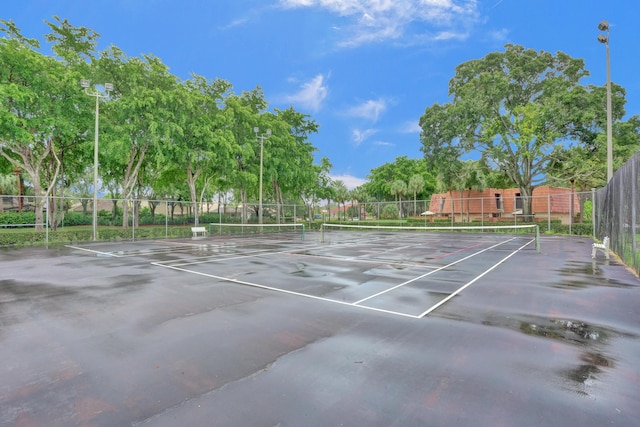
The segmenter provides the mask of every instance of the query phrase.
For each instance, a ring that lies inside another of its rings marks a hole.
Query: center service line
[[[356,305],[360,304],[363,302],[394,290],[401,287],[439,271],[440,271],[470,258],[501,245],[509,242],[515,239],[514,237],[506,241],[499,243],[467,256],[459,260],[453,262],[444,266],[438,268],[399,284],[386,290],[382,291],[360,300],[351,304]]]
[[[421,318],[425,316],[445,303],[457,295],[463,290],[496,268],[501,264],[527,246],[535,241],[532,240],[511,253],[491,267],[469,282],[448,296],[438,303],[419,315],[418,317]]]

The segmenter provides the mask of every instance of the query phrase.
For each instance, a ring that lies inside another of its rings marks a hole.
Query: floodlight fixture
[[[100,98],[109,98],[109,92],[113,91],[113,84],[109,83],[105,83],[103,86],[104,92],[100,91],[96,89],[90,90],[91,85],[90,81],[86,79],[82,79],[80,82],[80,86],[84,89],[85,94],[92,97],[95,97],[95,120],[94,143],[94,161],[93,206],[93,217],[92,221],[93,235],[93,240],[97,241],[97,217],[98,205],[97,201],[98,197],[98,167],[99,121],[99,102]]]
[[[612,124],[612,104],[611,81],[610,58],[610,52],[609,48],[610,34],[608,21],[604,20],[599,23],[598,28],[601,32],[606,30],[607,34],[600,34],[597,39],[601,43],[606,44],[606,67],[607,77],[606,81],[607,125],[607,182],[611,181],[613,174],[613,161]]]
[[[262,192],[263,184],[263,160],[264,144],[264,140],[269,137],[272,133],[270,129],[265,130],[265,134],[259,135],[260,130],[258,127],[254,127],[254,133],[256,134],[256,138],[260,141],[260,158],[259,181],[259,224],[263,224],[263,190]]]

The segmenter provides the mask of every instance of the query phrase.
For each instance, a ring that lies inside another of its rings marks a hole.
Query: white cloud
[[[464,40],[468,38],[469,34],[465,32],[465,33],[454,32],[448,31],[443,31],[438,33],[432,38],[435,40]]]
[[[325,82],[326,78],[323,74],[318,74],[311,80],[303,84],[298,92],[284,97],[284,101],[298,107],[309,109],[313,112],[317,112],[321,109],[323,101],[325,100],[328,94],[328,87]]]
[[[420,133],[422,130],[419,124],[419,121],[408,121],[401,125],[401,126],[399,131],[403,133]]]
[[[386,110],[387,106],[386,100],[381,99],[376,100],[369,100],[357,106],[350,108],[347,112],[348,115],[365,119],[369,120],[375,123],[378,119],[381,114]]]
[[[314,8],[327,10],[347,19],[350,23],[347,27],[349,36],[340,43],[344,47],[353,47],[368,43],[392,40],[405,39],[424,40],[423,32],[434,34],[430,39],[439,40],[460,39],[466,37],[468,27],[479,20],[478,0],[280,0],[279,5],[284,9],[301,8]]]
[[[249,18],[239,18],[230,22],[223,26],[219,27],[221,31],[222,30],[228,30],[236,27],[245,25],[249,22]]]
[[[335,181],[339,180],[343,182],[348,189],[351,190],[367,182],[367,180],[360,178],[347,174],[343,174],[339,175],[330,175],[330,178]]]
[[[386,141],[377,141],[372,144],[376,146],[389,147],[394,147],[396,144]]]
[[[489,33],[490,38],[495,41],[500,42],[504,42],[509,39],[508,38],[509,34],[509,30],[507,29],[503,29],[499,30],[496,30]]]
[[[354,129],[353,131],[352,129],[352,139],[355,144],[358,145],[376,133],[377,133],[377,129],[368,129],[362,130],[358,129]]]

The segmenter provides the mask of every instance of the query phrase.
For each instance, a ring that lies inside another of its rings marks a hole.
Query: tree
[[[328,193],[327,189],[331,181],[329,176],[329,172],[332,166],[327,157],[322,157],[319,165],[314,164],[312,167],[315,179],[305,182],[305,186],[302,190],[301,197],[308,208],[308,218],[310,222],[313,221],[313,209],[315,204],[322,198],[328,199]]]
[[[402,195],[406,193],[407,189],[407,185],[405,181],[397,179],[393,181],[390,186],[390,192],[395,196],[398,203],[398,214],[401,219],[402,217]]]
[[[168,154],[164,161],[179,167],[186,179],[193,211],[195,225],[199,225],[198,193],[197,188],[199,181],[202,189],[206,187],[207,178],[224,175],[230,167],[235,144],[232,133],[228,125],[229,119],[224,113],[221,106],[231,85],[227,81],[220,79],[210,81],[201,76],[193,75],[191,79],[182,86],[178,86],[181,101],[175,113],[177,128],[172,134],[171,139],[170,149],[165,150]]]
[[[227,125],[233,136],[234,142],[232,155],[234,167],[229,169],[225,176],[225,180],[231,188],[237,192],[242,209],[242,223],[246,221],[248,215],[247,211],[248,195],[251,190],[256,195],[255,199],[258,199],[259,161],[260,144],[256,141],[256,136],[254,132],[254,127],[258,127],[263,131],[267,130],[260,122],[260,116],[268,106],[261,89],[259,87],[251,91],[244,92],[239,96],[231,93],[225,100],[225,115],[227,119]]]
[[[412,175],[408,182],[407,188],[413,193],[414,201],[414,216],[418,215],[417,214],[416,206],[417,204],[417,194],[423,191],[425,184],[424,179],[421,175],[415,174],[417,175]]]
[[[333,183],[333,192],[335,199],[338,204],[338,219],[341,219],[339,214],[340,210],[340,204],[342,204],[344,208],[344,212],[343,219],[346,219],[346,207],[345,203],[349,196],[349,191],[343,181],[339,180],[335,180]]]
[[[468,160],[462,163],[461,177],[460,182],[468,192],[467,198],[466,217],[466,221],[470,222],[469,213],[469,207],[471,191],[474,190],[479,191],[483,191],[486,187],[487,182],[485,174],[486,168],[483,161]]]
[[[435,190],[436,182],[432,169],[421,159],[409,159],[406,155],[395,158],[394,162],[386,163],[376,168],[372,169],[367,177],[369,181],[362,186],[370,196],[380,201],[387,200],[394,200],[396,194],[390,193],[390,185],[394,180],[399,179],[408,182],[411,177],[415,175],[422,176],[425,184],[422,190],[418,192],[418,196],[422,195],[425,199]]]
[[[0,174],[0,212],[3,212],[4,208],[4,203],[2,197],[5,194],[13,194],[11,193],[16,187],[16,177],[12,174]]]
[[[269,145],[264,154],[264,176],[271,184],[273,199],[276,205],[277,222],[280,223],[281,211],[286,196],[296,201],[300,199],[308,186],[317,182],[317,170],[314,166],[314,153],[317,149],[307,140],[310,134],[317,132],[318,125],[306,115],[296,111],[292,107],[284,110],[275,109],[274,114],[266,113],[261,117],[264,127],[272,130],[272,135],[264,143]]]
[[[548,185],[568,186],[572,183],[578,192],[581,217],[584,216],[585,203],[590,197],[587,192],[592,188],[596,188],[606,184],[606,159],[606,135],[602,132],[589,139],[589,144],[577,145],[569,147],[557,146],[553,151],[547,175],[547,181]],[[614,169],[618,168],[640,149],[640,116],[633,116],[628,121],[615,123],[613,128],[614,164]]]
[[[504,52],[491,53],[481,59],[466,62],[458,66],[449,86],[450,103],[427,108],[420,121],[422,149],[427,157],[448,148],[461,154],[479,152],[485,160],[507,175],[520,190],[523,201],[523,214],[531,214],[531,196],[534,187],[542,182],[554,145],[563,140],[575,137],[572,130],[582,125],[578,107],[567,101],[578,86],[580,79],[588,74],[581,59],[574,59],[559,51],[555,56],[546,52],[539,52],[514,45],[507,45]]]
[[[43,211],[47,197],[54,189],[61,163],[55,147],[63,141],[75,141],[79,139],[81,132],[78,119],[80,107],[85,106],[86,98],[78,89],[78,76],[74,68],[53,57],[43,55],[37,51],[39,44],[36,40],[25,38],[11,21],[2,20],[0,30],[6,36],[0,39],[0,153],[12,166],[26,172],[32,185],[35,197],[36,230],[43,230]],[[85,34],[81,28],[79,32]]]
[[[113,83],[114,89],[113,96],[117,98],[117,105],[108,102],[101,111],[101,149],[99,153],[100,172],[116,181],[122,187],[122,197],[126,200],[132,199],[135,189],[139,182],[138,176],[148,156],[171,148],[171,137],[180,131],[177,124],[178,120],[176,111],[181,103],[179,82],[177,78],[168,72],[168,68],[160,59],[151,55],[145,55],[141,58],[134,57],[129,58],[117,47],[113,46],[102,54],[96,66],[98,75],[106,81]],[[124,202],[123,209],[123,228],[128,227],[129,206]],[[164,157],[160,155],[155,161],[160,162]]]

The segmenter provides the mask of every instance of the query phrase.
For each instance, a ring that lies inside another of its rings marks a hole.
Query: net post
[[[538,253],[542,252],[541,251],[540,240],[540,236],[539,225],[537,224],[535,225],[536,235],[536,248]]]
[[[320,229],[320,242],[323,243],[324,243],[324,241],[325,223],[322,223]]]
[[[306,224],[302,223],[302,241],[306,240],[305,239],[305,225]]]

